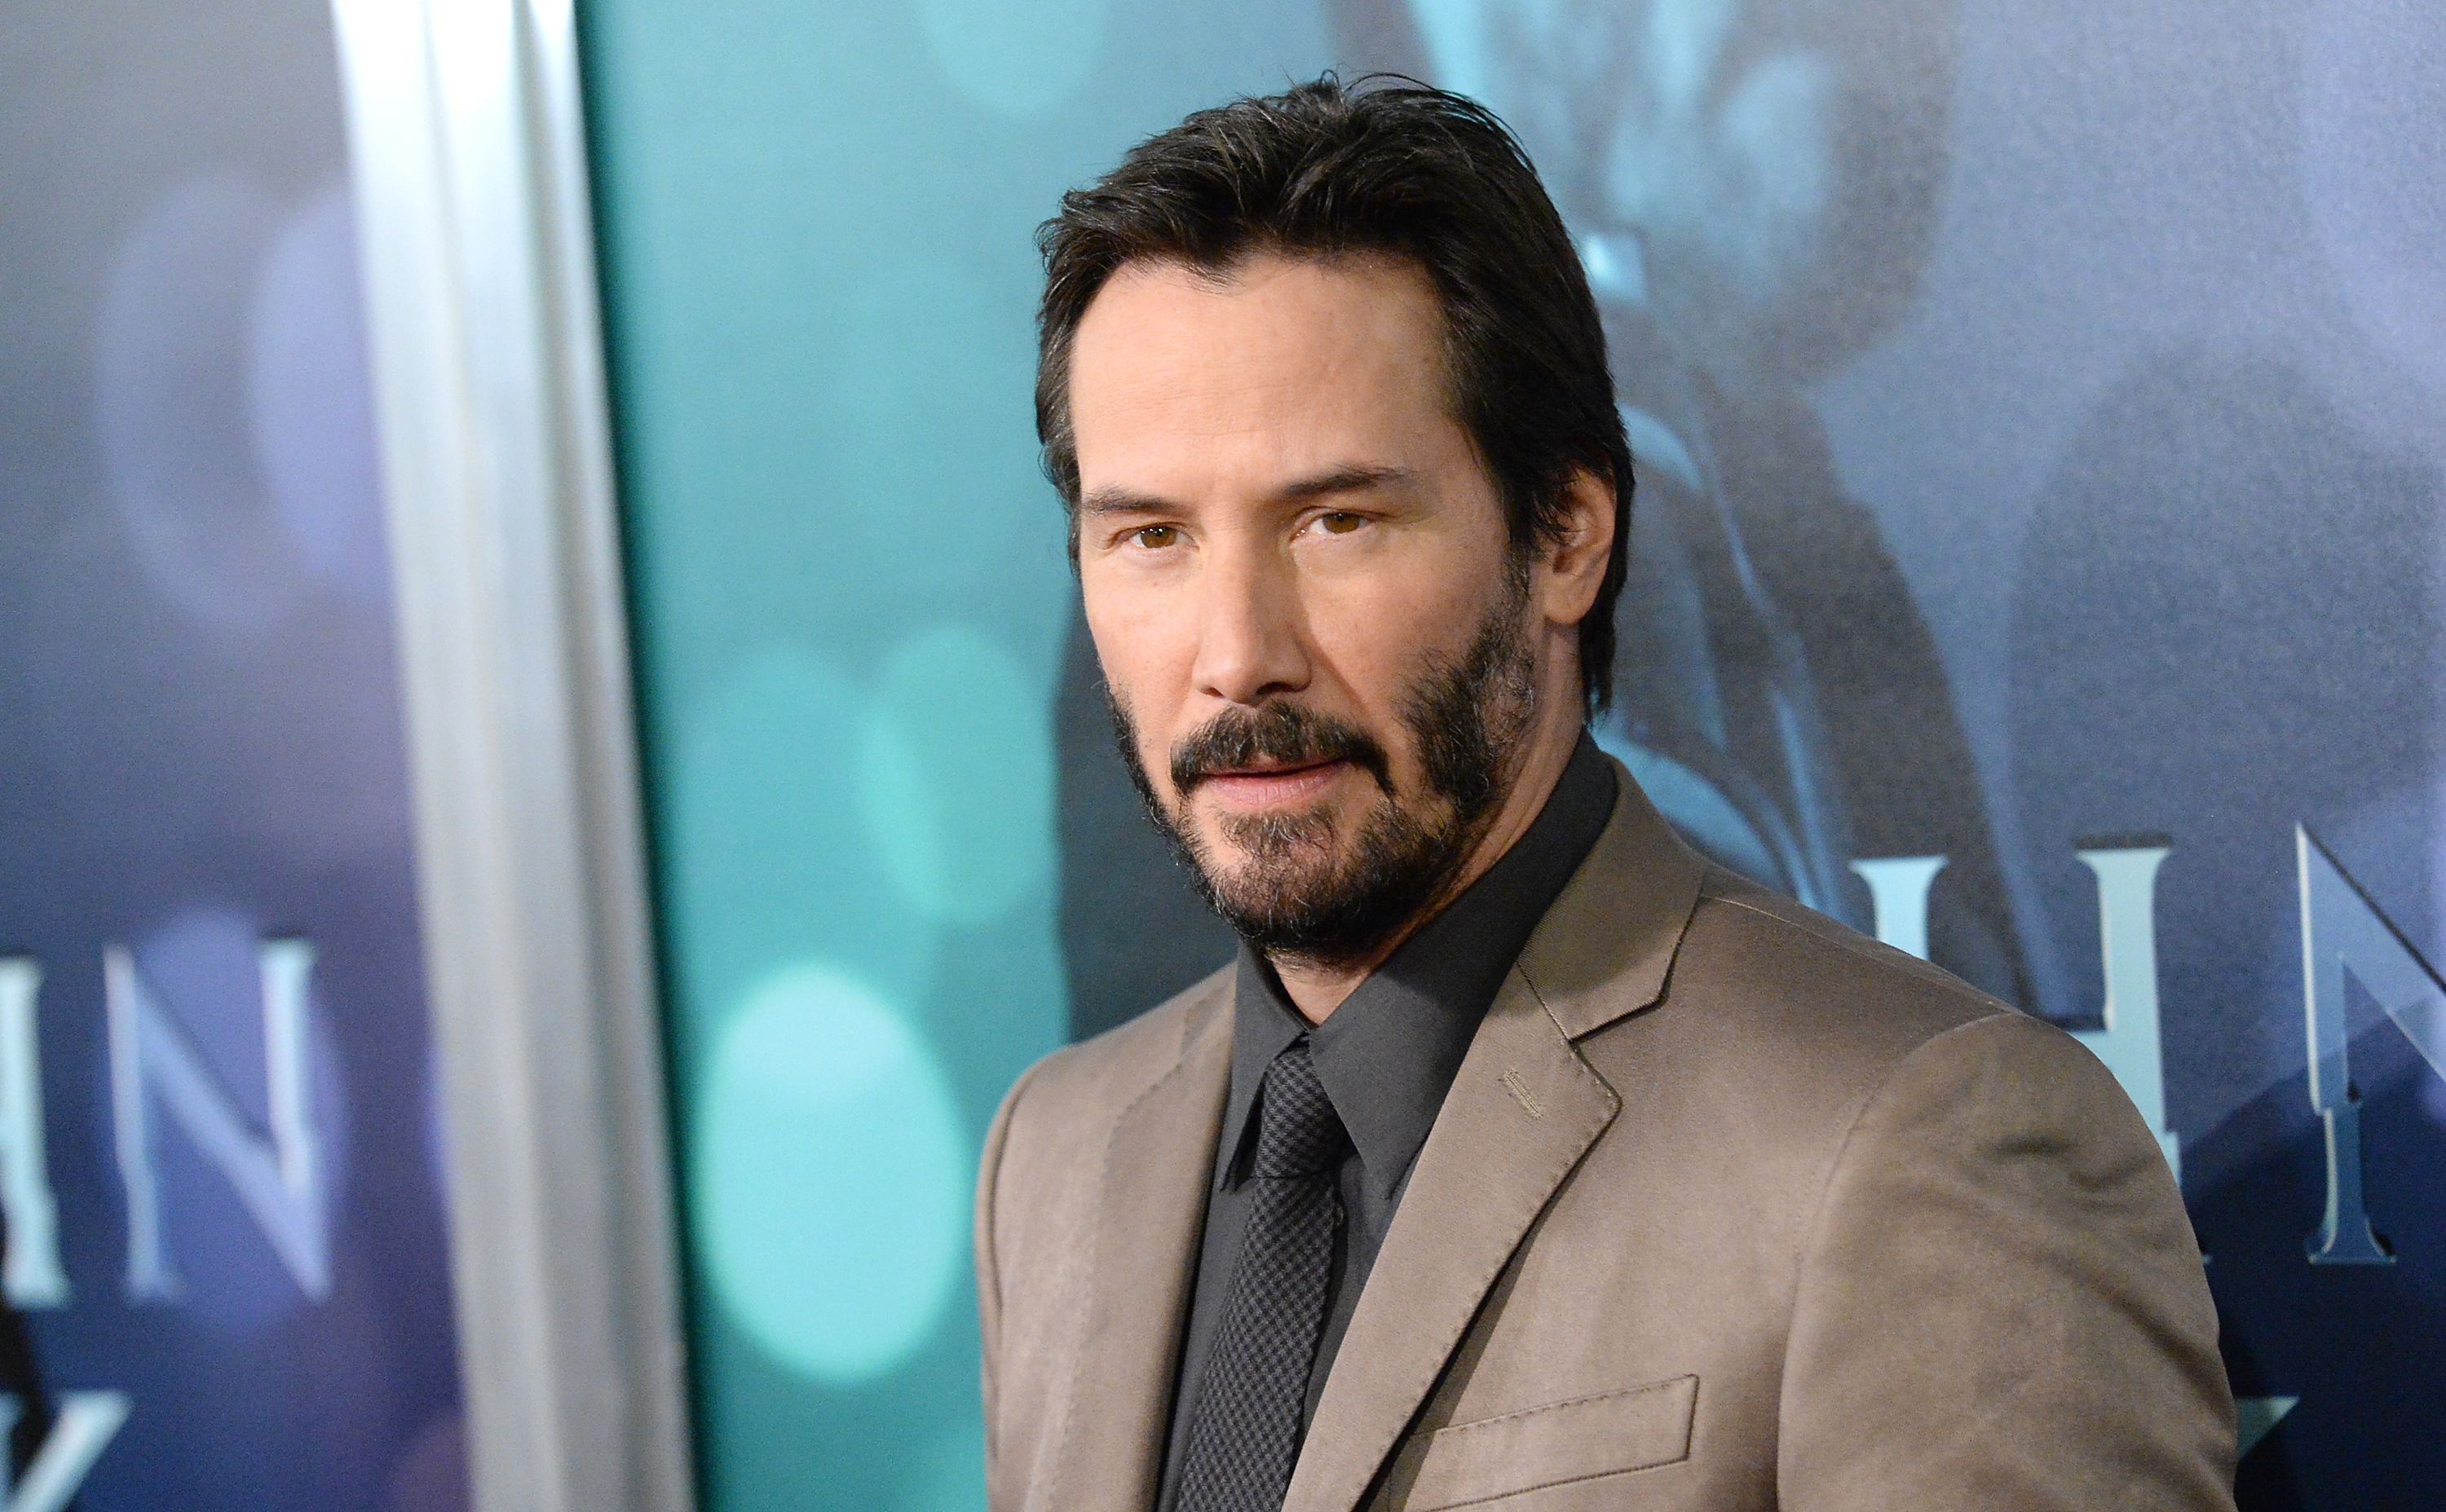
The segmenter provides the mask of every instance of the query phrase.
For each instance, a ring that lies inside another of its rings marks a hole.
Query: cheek
[[[1161,613],[1157,606],[1138,596],[1083,585],[1084,618],[1101,672],[1111,691],[1127,706],[1143,743],[1164,744],[1174,719],[1187,694],[1195,649],[1180,633],[1180,616]]]
[[[1308,618],[1322,659],[1331,665],[1334,675],[1381,727],[1396,719],[1416,682],[1432,663],[1454,663],[1463,656],[1492,606],[1474,570],[1447,565],[1440,569],[1355,576],[1310,597]]]

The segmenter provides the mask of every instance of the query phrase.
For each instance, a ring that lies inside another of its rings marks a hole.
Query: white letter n
[[[147,1111],[153,1092],[198,1149],[227,1179],[300,1288],[310,1298],[324,1298],[329,1288],[327,1222],[317,1172],[317,1149],[308,1111],[307,1000],[313,951],[303,940],[266,941],[258,946],[268,1096],[269,1140],[255,1133],[175,1021],[149,994],[125,946],[105,946],[104,964],[116,1154],[125,1190],[129,1239],[127,1286],[134,1298],[175,1297],[179,1283],[163,1243]]]

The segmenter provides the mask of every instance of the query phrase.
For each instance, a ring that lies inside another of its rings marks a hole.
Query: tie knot
[[[1252,1174],[1261,1180],[1305,1177],[1334,1168],[1350,1147],[1346,1131],[1315,1071],[1308,1036],[1304,1035],[1277,1056],[1266,1072],[1261,1088],[1259,1132]]]

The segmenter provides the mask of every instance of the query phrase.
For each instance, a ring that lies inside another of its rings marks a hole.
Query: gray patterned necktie
[[[1342,1216],[1335,1171],[1351,1145],[1314,1068],[1305,1034],[1278,1055],[1265,1074],[1260,1092],[1258,1135],[1251,1178],[1255,1185],[1241,1255],[1190,1427],[1176,1512],[1279,1512],[1299,1447],[1302,1413],[1326,1307],[1334,1240]]]

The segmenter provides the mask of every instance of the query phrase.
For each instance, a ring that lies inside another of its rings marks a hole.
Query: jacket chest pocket
[[[1435,1512],[1584,1480],[1652,1468],[1688,1459],[1699,1378],[1685,1377],[1584,1397],[1445,1428],[1411,1441],[1402,1451],[1388,1479],[1389,1503],[1417,1512]]]

